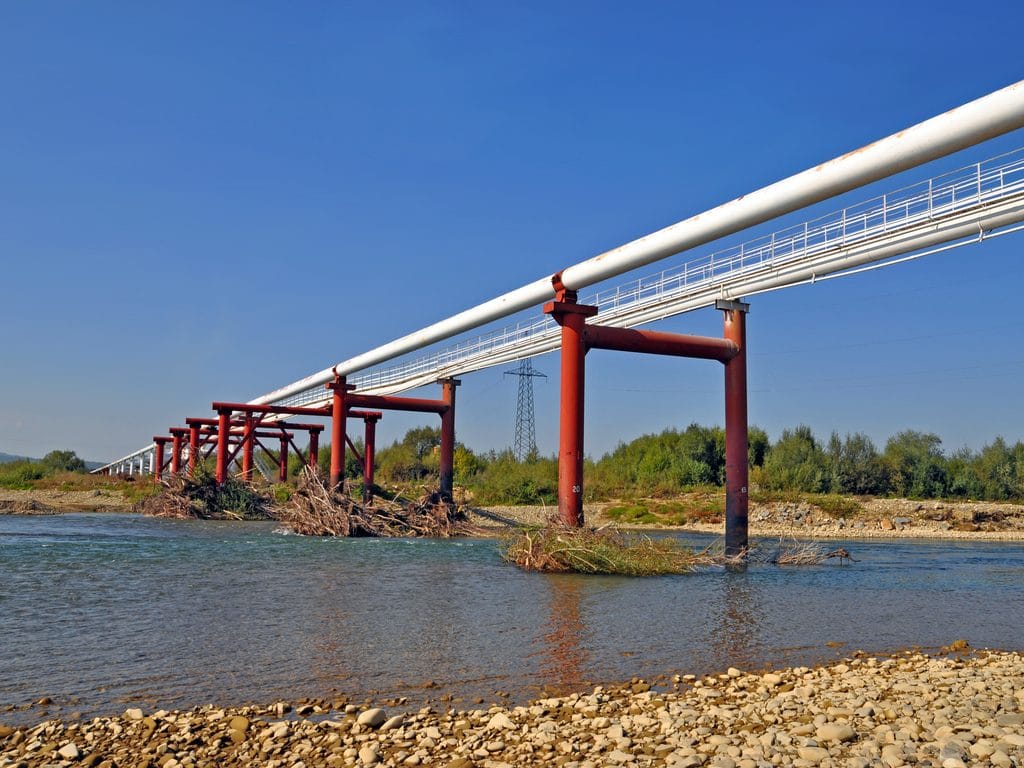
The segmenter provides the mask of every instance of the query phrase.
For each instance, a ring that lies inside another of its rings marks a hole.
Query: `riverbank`
[[[69,490],[51,489],[16,490],[0,489],[0,514],[60,514],[64,512],[129,512],[132,508],[132,502],[128,500],[122,491],[102,488]]]
[[[921,501],[902,499],[847,499],[841,512],[829,511],[807,500],[781,501],[751,501],[749,515],[749,532],[752,537],[810,539],[910,539],[914,538],[964,540],[1024,541],[1024,505],[1008,503],[955,501]],[[695,494],[676,499],[633,502],[629,507],[620,501],[584,505],[587,524],[598,526],[608,524],[630,529],[649,530],[676,530],[722,535],[724,524],[719,511],[708,514],[709,500]],[[541,525],[558,511],[551,506],[492,506],[482,511],[495,521],[523,525]],[[680,510],[702,510],[705,514]],[[487,518],[478,521],[486,525]]]
[[[335,710],[326,702],[227,709],[210,706],[179,712],[128,710],[121,716],[78,722],[48,720],[31,727],[0,726],[0,767],[45,765],[198,767],[205,766],[448,766],[454,768],[556,765],[565,768],[594,768],[598,766],[754,768],[761,765],[800,766],[942,766],[990,765],[1005,768],[1024,765],[1024,659],[1019,652],[981,652],[970,656],[909,653],[881,659],[856,655],[833,665],[812,669],[799,667],[756,675],[731,668],[714,677],[675,676],[671,691],[654,691],[644,681],[559,698],[541,699],[523,706],[468,710],[405,709],[400,700],[388,708],[347,706]]]
[[[751,501],[749,517],[750,535],[761,538],[832,539],[883,539],[916,538],[962,540],[1024,541],[1024,504],[963,501],[925,501],[879,498],[858,499],[838,497],[843,503],[842,511],[824,509],[811,498],[788,501]],[[587,522],[597,526],[609,524],[631,529],[688,531],[720,535],[723,529],[718,500],[696,492],[669,500],[662,499],[637,502],[604,502],[585,505]],[[0,514],[46,515],[67,512],[131,512],[134,504],[121,490],[105,488],[71,490],[49,489],[23,490],[0,489]],[[553,506],[492,506],[471,509],[472,521],[496,535],[516,525],[542,525],[557,512]]]

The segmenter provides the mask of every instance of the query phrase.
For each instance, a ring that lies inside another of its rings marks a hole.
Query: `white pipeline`
[[[1024,126],[1024,80],[849,153],[562,270],[561,279],[566,288],[578,290],[677,253],[688,250],[853,189],[947,155]],[[547,301],[555,295],[551,277],[546,277],[352,358],[251,401],[254,405],[273,402],[334,379],[335,375],[349,375]]]

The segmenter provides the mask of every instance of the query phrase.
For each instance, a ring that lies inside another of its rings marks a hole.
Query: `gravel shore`
[[[81,722],[45,721],[33,727],[0,727],[0,766],[85,766],[159,768],[234,766],[309,768],[316,766],[431,766],[497,768],[544,765],[580,768],[651,766],[734,768],[840,766],[851,768],[917,766],[960,768],[968,766],[1024,767],[1024,657],[1014,652],[979,652],[974,655],[927,656],[916,652],[882,659],[857,655],[829,667],[748,674],[735,668],[709,678],[676,677],[673,691],[653,691],[644,681],[507,708],[438,711],[348,707],[333,711],[326,702],[227,709],[208,707],[182,712],[128,710],[121,716]]]
[[[861,513],[846,519],[831,515],[809,504],[777,502],[751,505],[748,534],[756,538],[813,539],[920,539],[1024,541],[1024,507],[1018,504],[985,502],[923,502],[901,499],[872,499],[861,502]],[[723,536],[724,525],[720,520],[713,522],[691,522],[681,526],[652,525],[625,523],[608,517],[604,511],[613,505],[606,502],[585,505],[586,521],[592,525],[612,524],[619,528],[656,531],[687,531]],[[542,525],[556,513],[555,507],[533,506],[493,506],[481,511],[494,517],[477,521],[484,525],[498,526],[496,519],[522,525]]]

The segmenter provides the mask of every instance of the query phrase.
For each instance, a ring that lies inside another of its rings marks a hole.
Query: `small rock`
[[[77,745],[73,743],[69,743],[58,750],[58,754],[67,759],[72,760],[76,760],[80,755]]]
[[[140,720],[144,717],[142,710],[138,708],[130,708],[125,711],[125,715],[128,719],[133,720]]]
[[[401,727],[404,723],[404,717],[401,715],[396,715],[385,721],[380,727],[379,731],[387,731]]]
[[[380,708],[371,708],[361,713],[357,719],[357,724],[376,728],[382,725],[387,719],[385,711]]]
[[[828,742],[845,742],[853,740],[856,735],[852,727],[847,723],[826,723],[817,728],[816,732],[816,736],[819,741]]]
[[[502,712],[499,712],[490,718],[487,725],[487,730],[507,730],[516,728],[515,724],[507,715]]]
[[[809,746],[799,747],[797,751],[800,758],[816,764],[821,762],[829,757],[829,751],[821,747]]]
[[[244,732],[247,731],[250,725],[250,721],[246,718],[241,716],[235,716],[230,719],[229,723],[229,727],[231,730]]]
[[[358,754],[360,762],[364,765],[371,765],[380,761],[380,755],[376,748],[372,746],[365,746],[359,750]]]
[[[968,758],[968,753],[966,748],[959,742],[951,740],[946,742],[941,746],[938,759],[944,763],[947,759],[954,759],[964,761]]]

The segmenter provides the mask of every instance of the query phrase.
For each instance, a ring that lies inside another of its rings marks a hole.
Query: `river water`
[[[820,662],[860,651],[885,652],[916,645],[931,649],[963,637],[974,647],[1024,648],[1024,546],[1002,542],[876,541],[837,542],[859,558],[854,564],[791,568],[760,566],[738,575],[714,569],[692,575],[641,579],[528,574],[502,562],[492,540],[326,540],[281,534],[272,523],[205,523],[92,513],[43,517],[0,516],[0,706],[23,705],[47,695],[60,707],[89,714],[117,713],[132,704],[163,708],[349,695],[357,700],[405,695],[416,701],[450,692],[467,705],[478,696],[492,701],[500,689],[519,702],[546,690],[563,691],[640,676],[717,672],[731,666],[751,669]]]

